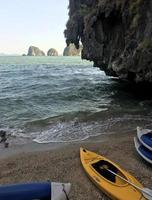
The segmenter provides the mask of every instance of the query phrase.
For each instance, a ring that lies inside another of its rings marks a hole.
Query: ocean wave
[[[11,131],[13,139],[21,142],[26,141],[32,140],[37,143],[44,143],[75,142],[85,140],[89,138],[105,134],[119,133],[122,134],[135,131],[138,125],[145,127],[151,127],[152,119],[148,117],[144,117],[140,115],[133,115],[113,116],[107,115],[106,117],[103,113],[98,113],[98,115],[89,113],[81,113],[81,115],[70,115],[50,118],[42,120],[37,120],[29,123],[22,129],[16,130],[18,129],[12,129]]]
[[[85,140],[91,137],[99,136],[100,135],[120,132],[122,134],[125,132],[133,131],[136,129],[136,125],[138,125],[141,120],[144,125],[143,119],[147,125],[147,121],[150,124],[152,120],[144,119],[138,116],[136,118],[132,116],[124,116],[124,118],[113,118],[102,121],[96,121],[88,123],[89,122],[78,122],[77,120],[66,122],[61,122],[55,125],[52,125],[48,130],[42,131],[37,135],[33,141],[39,143],[61,142],[73,142]]]
[[[98,69],[92,67],[92,63],[84,62],[79,59],[81,58],[65,58],[61,57],[57,58],[31,58],[27,57],[26,59],[21,57],[17,58],[0,58],[0,89],[1,93],[0,100],[0,108],[1,114],[0,123],[0,127],[9,127],[8,132],[10,132],[13,141],[22,141],[33,140],[40,143],[55,142],[77,141],[101,134],[115,132],[119,129],[123,132],[135,129],[136,125],[143,124],[143,125],[150,124],[152,114],[150,110],[151,101],[146,102],[142,99],[137,99],[134,95],[132,91],[130,92],[130,86],[119,82],[112,78],[108,78],[105,74]]]

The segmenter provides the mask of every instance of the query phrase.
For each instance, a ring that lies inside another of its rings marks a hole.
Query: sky
[[[27,53],[28,47],[32,45],[38,47],[46,53],[48,49],[53,48],[57,49],[57,50],[61,55],[66,45],[63,32],[65,28],[66,23],[68,19],[68,0],[0,0],[0,53],[13,54],[20,54]]]

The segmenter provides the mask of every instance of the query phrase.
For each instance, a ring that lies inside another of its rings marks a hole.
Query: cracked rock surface
[[[152,1],[146,0],[69,0],[69,19],[67,23],[67,27],[65,31],[65,35],[67,44],[74,43],[78,48],[80,43],[83,45],[82,58],[89,60],[94,62],[94,66],[98,67],[106,73],[107,75],[117,77],[137,83],[152,83]]]

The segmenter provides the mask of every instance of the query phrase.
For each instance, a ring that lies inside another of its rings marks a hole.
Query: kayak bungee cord
[[[66,197],[66,200],[70,200],[69,199],[68,195],[64,187],[64,184],[62,184],[63,188],[63,191]]]

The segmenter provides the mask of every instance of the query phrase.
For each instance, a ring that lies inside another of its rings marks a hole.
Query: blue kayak
[[[150,150],[151,152],[152,150],[152,130],[147,129],[143,129],[139,127],[137,127],[137,136],[139,140],[142,144],[144,146]]]
[[[139,155],[148,162],[152,164],[152,151],[151,151],[141,144],[139,140],[137,139],[139,138],[134,138],[135,147]]]
[[[0,200],[66,200],[66,194],[67,196],[70,190],[70,185],[69,183],[65,184],[61,183],[41,182],[43,183],[32,183],[20,184],[10,185],[0,186]],[[64,192],[63,190],[64,187]]]

